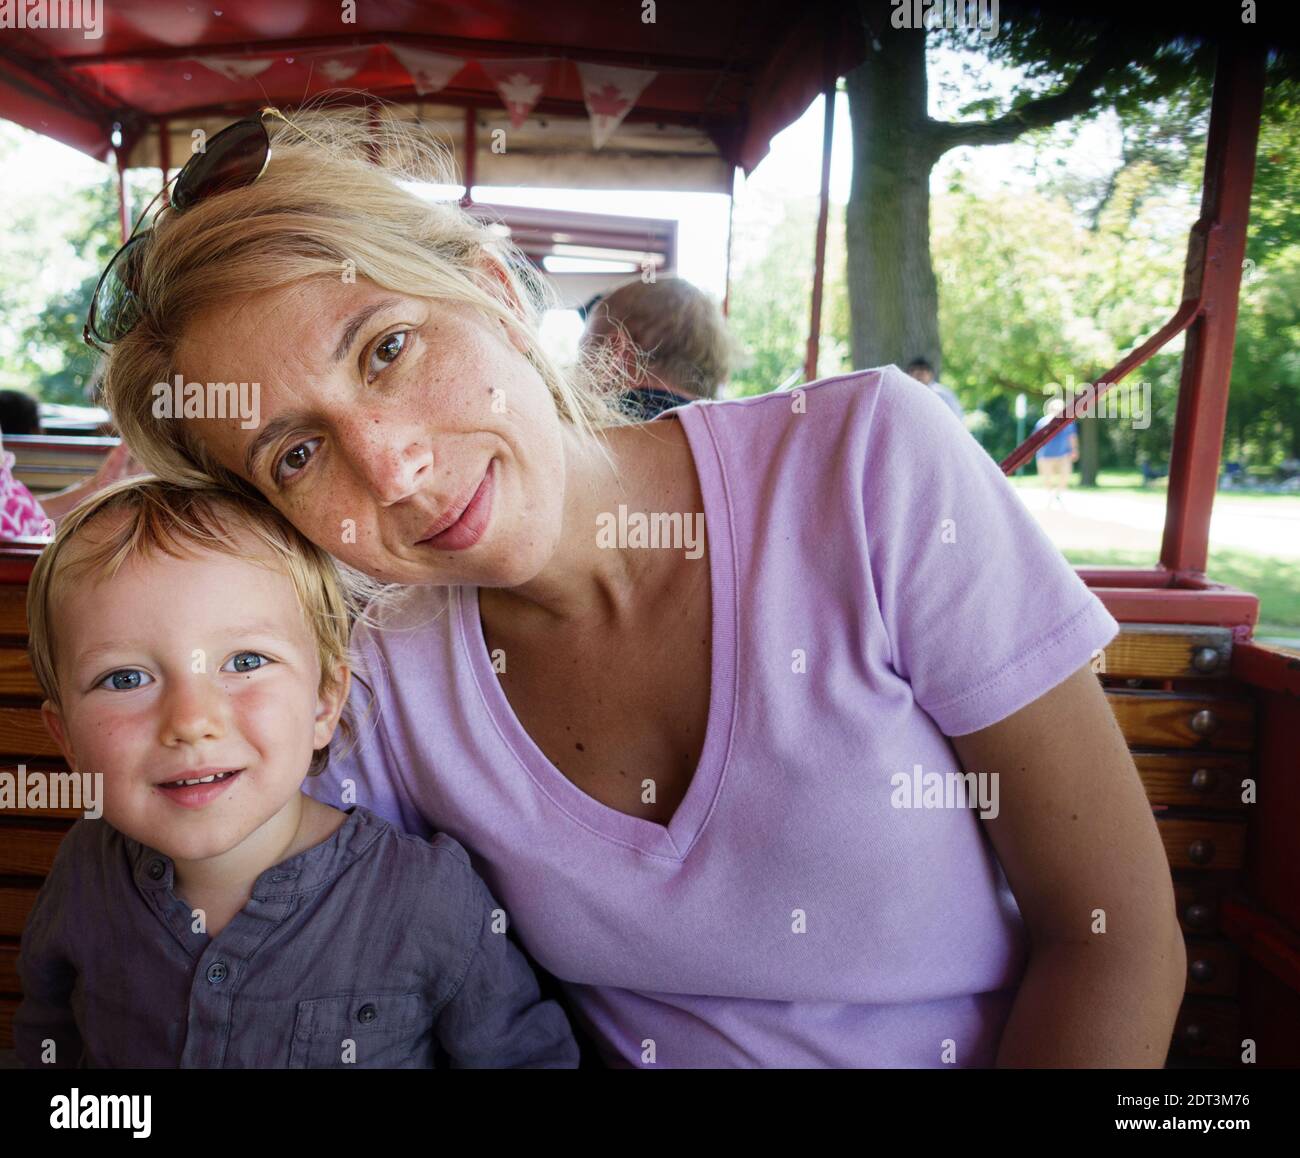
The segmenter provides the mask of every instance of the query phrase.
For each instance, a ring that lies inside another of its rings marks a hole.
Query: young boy
[[[504,916],[458,843],[444,834],[428,842],[401,832],[363,807],[331,809],[301,792],[306,775],[318,772],[347,700],[349,619],[340,571],[272,509],[227,492],[178,487],[147,477],[113,485],[69,514],[33,571],[28,603],[31,658],[46,697],[42,716],[74,772],[103,774],[104,819],[80,819],[64,839],[23,934],[19,966],[24,998],[13,1021],[18,1057],[25,1066],[168,1067],[573,1067],[578,1049],[560,1006],[542,999],[527,961],[503,932]]]

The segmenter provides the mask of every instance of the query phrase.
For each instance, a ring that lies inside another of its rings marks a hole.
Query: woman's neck
[[[682,552],[602,546],[597,533],[602,518],[617,517],[620,505],[630,512],[691,514],[702,510],[702,497],[691,451],[680,421],[668,414],[656,422],[611,428],[603,435],[608,460],[596,445],[566,426],[566,490],[560,542],[540,574],[518,587],[482,589],[479,604],[485,619],[533,620],[554,628],[571,623],[615,622],[633,617],[674,581],[682,562]]]

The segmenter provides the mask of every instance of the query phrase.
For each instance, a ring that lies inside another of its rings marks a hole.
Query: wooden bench
[[[1234,642],[1229,629],[1191,626],[1126,624],[1099,662],[1099,678],[1127,740],[1152,807],[1174,877],[1178,914],[1188,947],[1188,983],[1170,1054],[1171,1066],[1237,1062],[1240,1040],[1237,995],[1240,954],[1221,926],[1222,905],[1238,890],[1245,849],[1248,807],[1242,800],[1242,781],[1254,775],[1255,704],[1248,688],[1227,678]],[[25,581],[35,554],[34,549],[0,550],[0,767],[57,770],[66,768],[39,718],[40,693],[26,656]],[[0,1050],[12,1047],[11,1019],[20,997],[16,965],[19,937],[42,880],[76,812],[44,811],[0,815]]]

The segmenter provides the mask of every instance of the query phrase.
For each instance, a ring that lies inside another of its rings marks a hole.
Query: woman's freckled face
[[[250,482],[310,539],[339,559],[385,582],[515,586],[538,574],[559,540],[564,490],[563,428],[548,389],[503,324],[465,305],[404,296],[368,283],[319,279],[229,302],[200,316],[179,344],[177,369],[188,382],[256,382],[258,423],[246,430],[237,416],[189,419],[208,451],[222,466]],[[473,495],[492,463],[494,476],[490,518],[480,540],[462,552],[417,545],[434,523]],[[254,445],[261,450],[250,473],[245,457]]]

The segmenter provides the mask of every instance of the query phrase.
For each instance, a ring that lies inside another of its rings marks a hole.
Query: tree
[[[930,172],[937,160],[954,147],[1008,143],[1027,133],[1112,105],[1125,114],[1150,117],[1159,99],[1187,89],[1189,78],[1208,76],[1212,51],[1206,40],[1178,37],[1163,15],[1154,23],[1136,7],[1104,3],[1050,9],[1046,18],[1035,4],[1004,0],[999,34],[979,50],[988,58],[1023,67],[1028,84],[1007,101],[987,96],[962,108],[963,120],[942,120],[930,117],[926,49],[928,35],[970,49],[979,41],[979,32],[953,28],[938,34],[913,26],[918,11],[943,13],[944,7],[901,0],[857,0],[869,49],[866,61],[846,77],[855,157],[846,225],[852,356],[858,366],[907,361],[919,354],[940,368],[943,356],[938,323],[938,289],[930,253]]]

